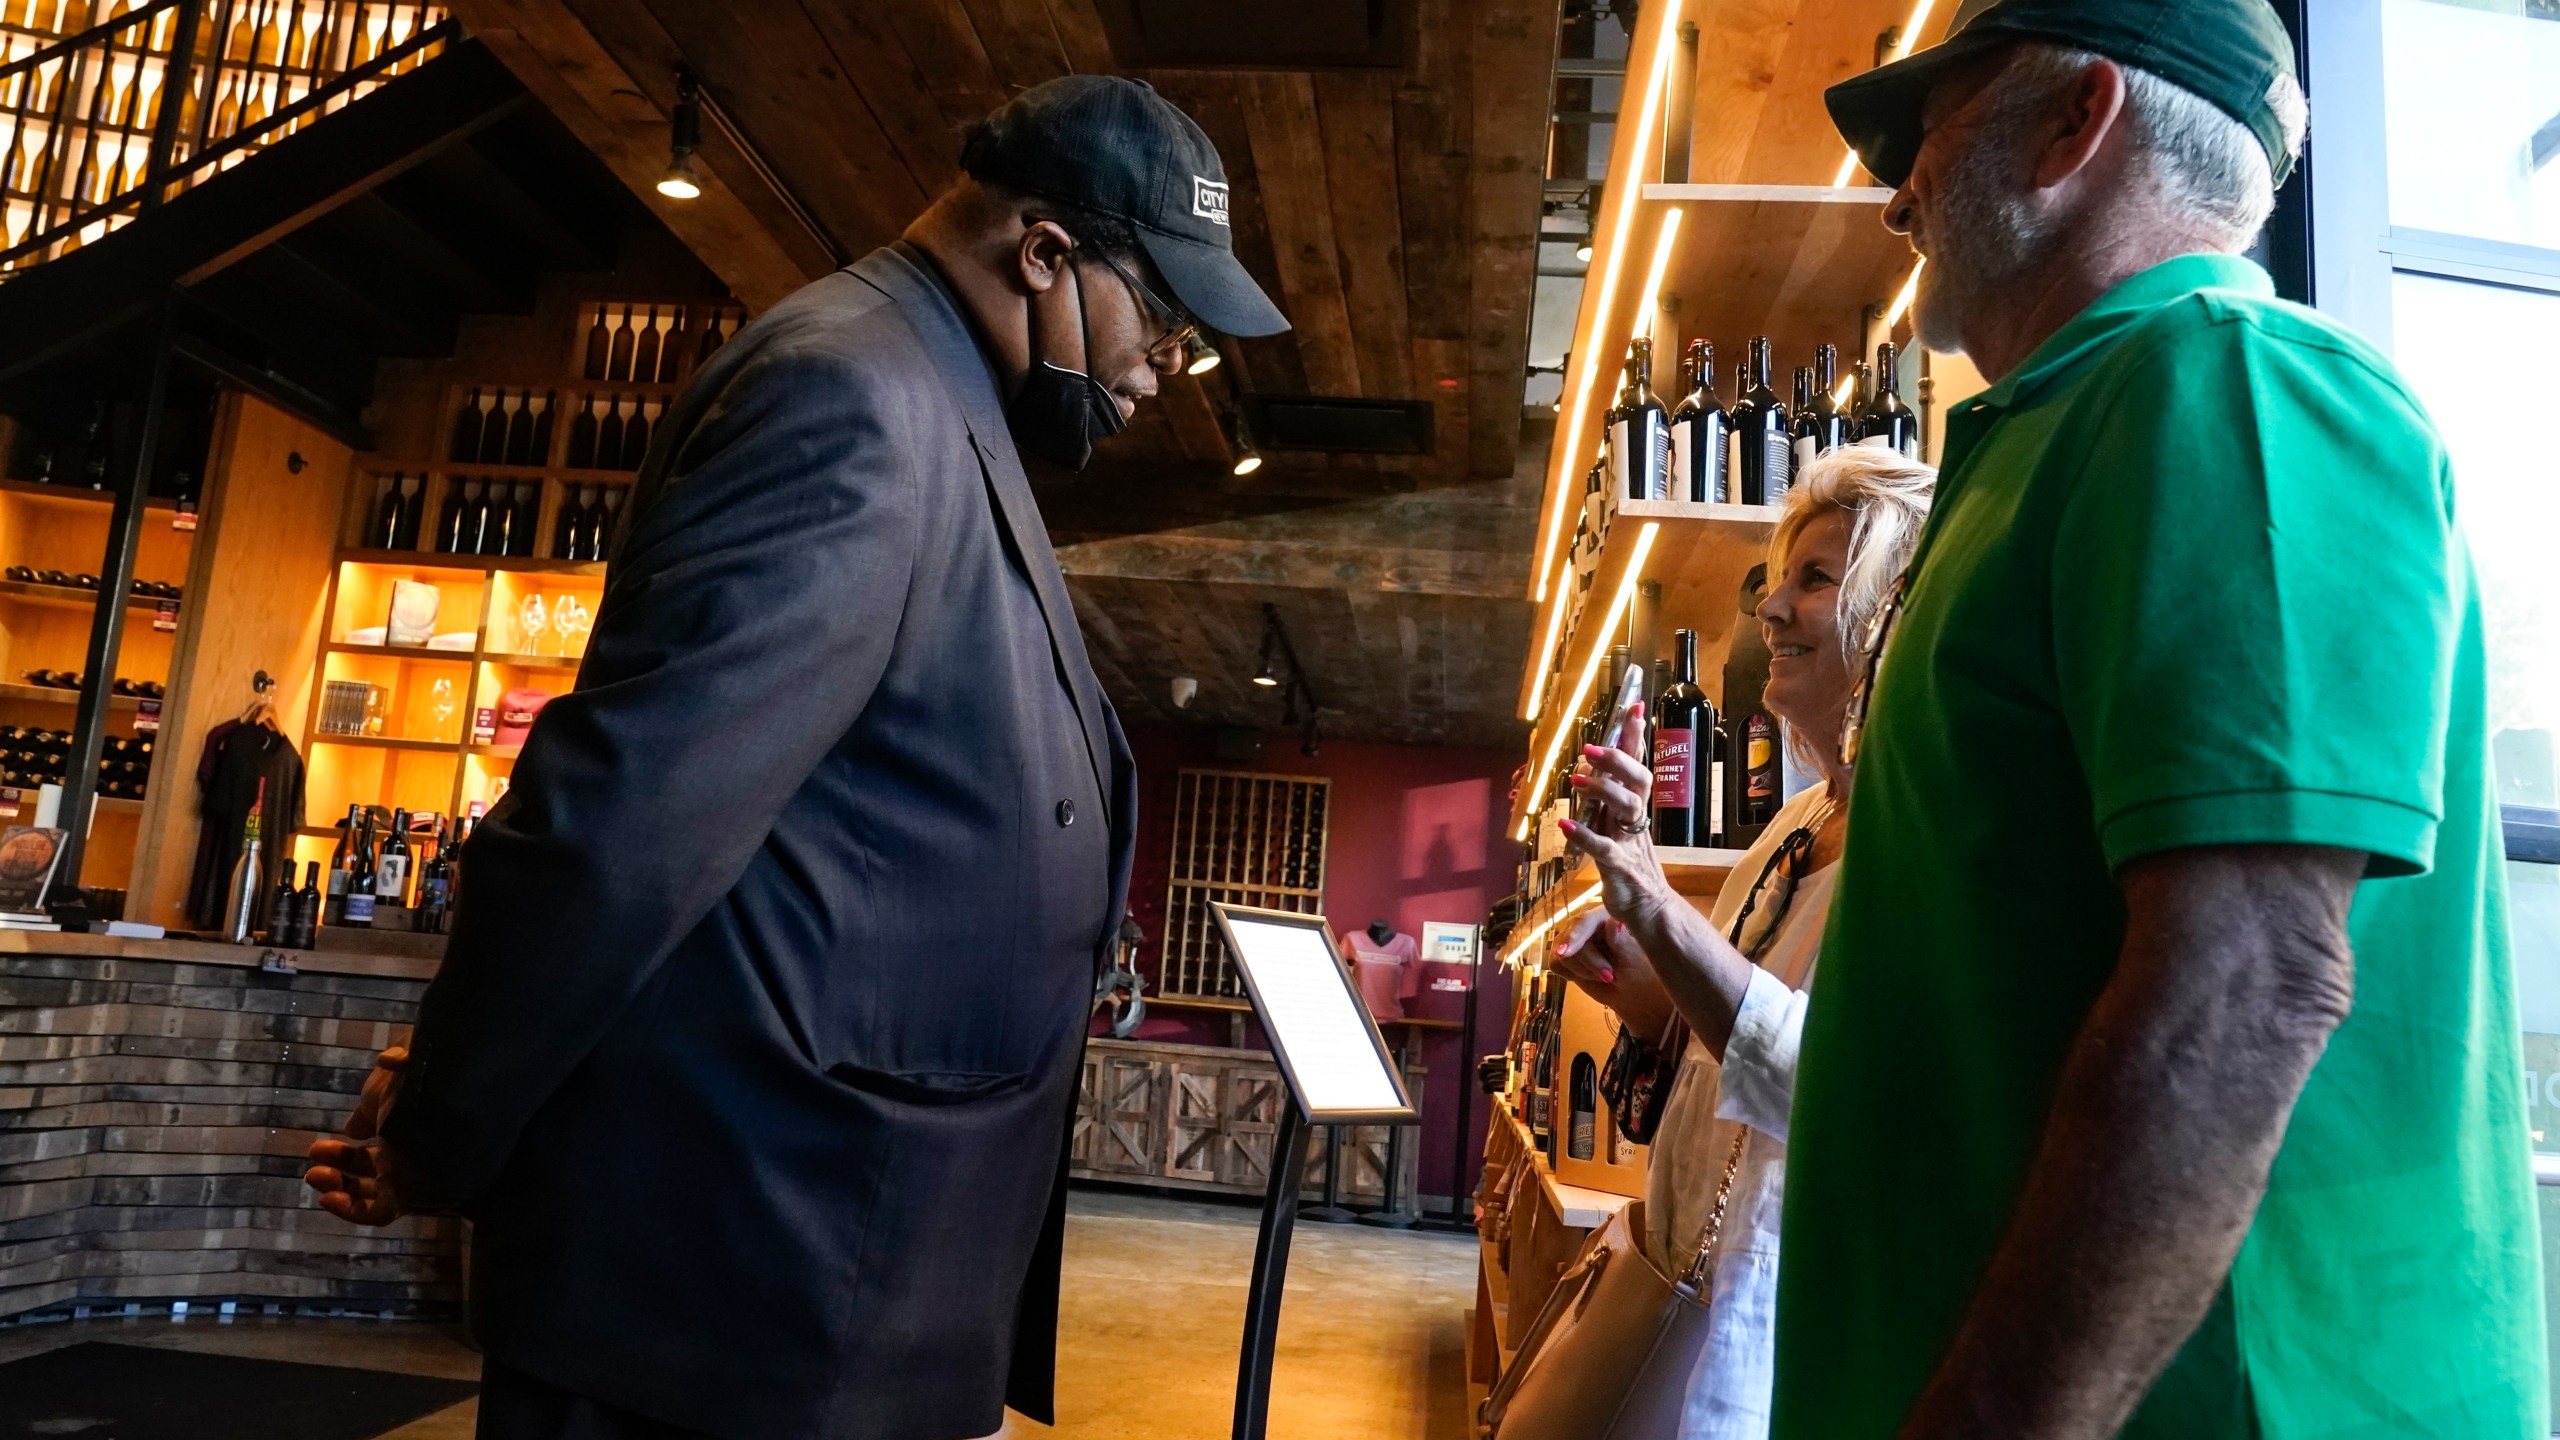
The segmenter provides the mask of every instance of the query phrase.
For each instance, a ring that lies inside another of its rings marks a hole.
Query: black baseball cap
[[[1829,88],[1824,99],[1835,124],[1872,175],[1897,188],[1907,179],[1921,144],[1923,108],[1933,85],[1966,62],[2024,39],[2090,52],[2152,73],[2221,109],[2251,130],[2265,149],[2277,185],[2288,177],[2295,161],[2275,98],[2281,80],[2296,81],[2293,41],[2267,0],[1969,0],[1956,15],[1943,43]]]
[[[1143,81],[1105,75],[1068,75],[1029,88],[994,112],[962,158],[970,174],[1127,221],[1178,302],[1211,329],[1233,336],[1264,336],[1288,330],[1290,324],[1233,255],[1227,176],[1213,144],[1197,124]]]

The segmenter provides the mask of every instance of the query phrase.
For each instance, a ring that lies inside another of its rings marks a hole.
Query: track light
[[[1578,245],[1575,251],[1575,258],[1580,262],[1588,264],[1592,259],[1594,254],[1594,247],[1589,237],[1585,237]]]
[[[1253,443],[1247,423],[1240,410],[1229,412],[1228,428],[1233,458],[1230,472],[1237,477],[1249,476],[1263,467],[1263,458]]]
[[[674,200],[689,201],[699,197],[703,188],[693,160],[701,142],[701,111],[698,82],[690,69],[679,69],[679,97],[671,119],[671,160],[655,187],[659,194]]]
[[[1191,357],[1185,372],[1193,376],[1203,375],[1220,366],[1223,357],[1204,334],[1196,334],[1191,341]]]
[[[1265,604],[1265,625],[1258,668],[1251,678],[1255,685],[1267,688],[1277,687],[1281,683],[1278,665],[1280,643],[1276,611],[1271,605]]]

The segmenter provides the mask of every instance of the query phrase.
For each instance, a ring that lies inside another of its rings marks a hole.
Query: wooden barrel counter
[[[383,1229],[358,1229],[317,1208],[300,1177],[308,1144],[339,1125],[381,1048],[409,1025],[435,961],[426,955],[294,952],[295,974],[261,969],[262,950],[188,941],[0,931],[0,1319],[34,1312],[178,1301],[436,1314],[455,1310],[460,1296],[460,1222],[413,1218]]]

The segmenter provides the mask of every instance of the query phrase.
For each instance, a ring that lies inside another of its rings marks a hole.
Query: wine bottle
[[[1671,419],[1670,498],[1697,503],[1728,503],[1730,496],[1727,470],[1729,418],[1716,394],[1712,346],[1706,340],[1692,340],[1683,367],[1684,395]]]
[[[1570,1071],[1570,1123],[1568,1153],[1572,1159],[1587,1161],[1595,1157],[1597,1146],[1596,1114],[1598,1097],[1596,1064],[1588,1052],[1577,1052],[1573,1058]]]
[[[299,924],[299,897],[293,883],[293,868],[289,859],[281,867],[277,884],[267,898],[265,944],[281,948],[296,948],[295,941]]]
[[[562,503],[555,521],[555,530],[552,546],[552,558],[568,560],[581,558],[583,498],[586,493],[585,487],[564,487]]]
[[[1874,399],[1862,427],[1864,439],[1896,451],[1906,459],[1917,461],[1922,453],[1918,417],[1899,396],[1895,346],[1888,342],[1879,345],[1877,354]]]
[[[608,400],[598,424],[593,469],[614,469],[619,467],[626,421],[621,413],[626,398],[618,395]]]
[[[464,484],[457,477],[447,477],[444,502],[439,517],[435,548],[442,553],[458,553],[461,548],[461,535],[464,511]]]
[[[610,333],[606,323],[606,306],[599,304],[595,306],[595,317],[587,333],[582,371],[584,379],[601,381],[606,377],[610,343]]]
[[[557,391],[547,391],[539,398],[531,402],[535,417],[528,464],[547,467],[551,463],[554,417],[557,405]]]
[[[1747,367],[1739,382],[1737,399],[1731,411],[1732,453],[1728,467],[1737,503],[1748,505],[1775,505],[1782,501],[1788,485],[1792,454],[1788,410],[1770,385],[1770,340],[1763,335],[1750,341]]]
[[[680,307],[669,307],[668,315],[661,321],[661,330],[658,368],[653,378],[660,383],[671,383],[677,380],[682,366],[684,333],[681,327],[682,313]]]
[[[1791,475],[1808,467],[1821,452],[1821,419],[1817,407],[1816,371],[1811,367],[1799,367],[1794,374],[1794,394],[1790,429],[1791,445]]]
[[[1712,765],[1718,721],[1717,710],[1697,684],[1697,632],[1682,628],[1675,633],[1677,660],[1670,685],[1659,692],[1653,706],[1652,799],[1655,844],[1666,847],[1692,847],[1714,845],[1718,818],[1722,812],[1721,776]]]
[[[419,912],[417,928],[425,933],[443,933],[449,890],[450,859],[443,817],[439,815],[434,822],[432,837],[433,850],[419,870],[416,905]]]
[[[565,463],[571,468],[586,469],[596,468],[599,426],[596,411],[598,396],[591,394],[586,398],[572,424]]]
[[[632,471],[640,469],[645,460],[649,441],[659,407],[654,402],[636,401],[634,413],[626,422],[620,469]]]
[[[393,549],[410,550],[417,548],[423,521],[425,475],[402,474],[395,477],[399,494],[399,515]]]
[[[1820,452],[1825,453],[1859,438],[1851,411],[1840,406],[1838,393],[1838,348],[1826,342],[1816,348],[1814,374],[1816,394],[1815,405]]]
[[[351,804],[331,856],[321,919],[327,925],[344,925],[344,906],[353,870],[353,851],[357,841],[359,819],[364,808],[359,804]]]
[[[728,333],[736,324],[729,311],[716,308],[707,318],[695,360],[696,369],[707,363],[725,345]]]
[[[1781,772],[1778,722],[1764,710],[1755,710],[1744,719],[1740,732],[1742,753],[1738,765],[1745,789],[1742,810],[1747,824],[1763,828],[1774,818],[1780,806]]]
[[[503,463],[514,466],[529,466],[537,463],[534,452],[534,436],[537,422],[532,391],[523,391],[510,418],[505,443]]]
[[[588,530],[586,559],[596,561],[606,560],[612,544],[616,519],[626,496],[626,490],[619,486],[600,487]]]
[[[395,807],[391,825],[377,851],[373,867],[372,886],[377,912],[381,906],[404,907],[406,902],[411,854],[407,839],[408,811]]]
[[[632,307],[625,304],[612,336],[606,378],[616,381],[628,381],[632,379],[632,368],[636,339],[632,326]]]
[[[449,459],[454,463],[463,464],[478,463],[485,413],[482,390],[474,387],[457,412],[451,439]]]
[[[244,822],[242,848],[233,868],[227,889],[224,913],[224,934],[229,943],[248,944],[255,928],[262,899],[263,844],[262,840],[263,806],[266,784],[263,778],[258,784],[252,807]]]
[[[487,505],[484,482],[475,479],[457,481],[462,495],[451,553],[464,554],[479,554],[487,519]]]
[[[485,483],[485,521],[480,533],[477,553],[485,555],[504,555],[510,553],[514,538],[515,507],[510,486],[492,478]]]
[[[529,557],[535,554],[542,492],[540,482],[526,481],[517,483],[514,489],[509,545],[505,553],[512,556]]]
[[[317,935],[324,903],[320,877],[320,861],[307,861],[305,865],[304,885],[296,894],[294,932],[290,947],[302,950],[316,949]]]
[[[644,383],[654,381],[660,361],[661,332],[659,306],[650,305],[646,318],[636,333],[634,349],[632,379]]]
[[[354,846],[342,908],[342,923],[351,926],[371,926],[376,906],[373,823],[370,808],[359,806],[360,826]]]
[[[1611,440],[1621,468],[1616,499],[1659,500],[1670,498],[1668,488],[1670,438],[1669,418],[1651,383],[1652,345],[1648,337],[1637,337],[1631,342],[1621,411],[1614,418]]]
[[[370,547],[379,550],[397,550],[403,517],[401,489],[402,476],[395,474],[380,481],[381,491],[367,542]]]
[[[499,390],[495,412],[487,420],[477,461],[481,464],[507,464],[509,438],[514,428],[518,404],[516,396],[511,392]]]
[[[1873,400],[1873,373],[1867,362],[1862,359],[1853,363],[1850,374],[1850,395],[1842,410],[1845,434],[1849,437],[1847,443],[1858,443],[1864,436],[1864,424]]]

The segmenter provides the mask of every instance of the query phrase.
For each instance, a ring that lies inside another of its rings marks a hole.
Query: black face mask
[[[1041,458],[1070,471],[1081,471],[1089,461],[1095,441],[1121,433],[1127,421],[1110,390],[1090,375],[1037,358],[1007,407],[1008,426],[1017,443]],[[1090,334],[1079,277],[1076,294],[1080,332],[1090,355]],[[1034,330],[1040,326],[1036,308],[1033,313]]]

